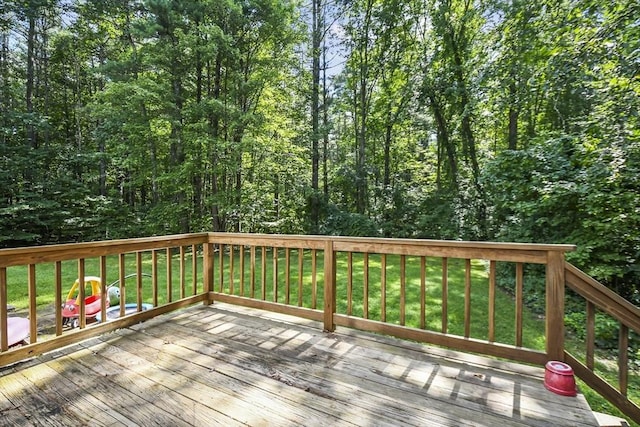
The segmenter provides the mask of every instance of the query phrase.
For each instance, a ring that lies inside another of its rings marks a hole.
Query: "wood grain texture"
[[[582,395],[565,397],[551,393],[543,387],[544,369],[435,348],[383,336],[342,328],[332,333],[322,333],[322,322],[217,302],[209,306],[197,305],[157,317],[107,335],[103,335],[0,371],[0,407],[4,425],[90,425],[94,426],[147,425],[194,426],[198,425],[359,426],[596,426],[596,422]]]

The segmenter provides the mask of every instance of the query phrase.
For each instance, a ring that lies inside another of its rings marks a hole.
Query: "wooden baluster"
[[[255,276],[256,272],[256,247],[251,245],[250,252],[250,297],[255,299],[255,294],[256,280]]]
[[[421,255],[420,260],[420,329],[426,329],[426,274],[426,257]]]
[[[119,303],[120,312],[119,317],[124,317],[125,313],[126,295],[126,285],[125,281],[126,273],[125,254],[121,253],[119,256],[119,278],[120,300],[120,305]],[[168,286],[170,290],[170,285],[168,282]]]
[[[448,332],[448,258],[442,258],[442,299],[441,306],[442,304],[441,323],[441,332],[445,334]]]
[[[404,254],[400,256],[400,325],[404,326],[406,321],[406,257]]]
[[[523,273],[524,275],[523,263],[519,262],[516,265],[516,280],[515,301],[516,305],[515,316],[515,334],[516,346],[521,347],[523,342]]]
[[[165,265],[166,271],[166,303],[170,303],[173,299],[172,294],[172,257],[171,248],[165,248],[166,267]]]
[[[62,300],[62,265],[61,261],[56,261],[54,265],[54,276],[55,298],[55,324],[56,336],[62,335],[62,305],[66,302]],[[102,270],[101,269],[101,274],[107,275]],[[102,312],[104,317],[105,308],[104,308]]]
[[[100,310],[102,319],[106,319],[106,314],[107,304],[109,301],[109,297],[107,287],[107,261],[106,256],[101,256],[99,260],[99,266],[101,282],[100,289],[101,295],[101,299]]]
[[[465,282],[464,305],[464,334],[465,338],[470,338],[471,310],[471,260],[466,258],[465,263]]]
[[[347,258],[347,315],[352,315],[353,305],[353,256],[352,252],[348,252]]]
[[[298,306],[302,308],[303,302],[303,287],[304,253],[304,249],[300,248],[298,251]]]
[[[488,313],[488,342],[495,342],[495,311],[496,289],[496,261],[490,261],[489,276],[489,290]]]
[[[363,257],[363,318],[368,320],[369,314],[368,310],[369,282],[369,254],[364,252]]]
[[[0,351],[3,352],[8,350],[8,322],[7,318],[8,314],[7,305],[7,272],[6,267],[0,267]]]
[[[184,246],[180,246],[179,251],[179,265],[180,287],[180,299],[184,299],[186,295],[186,286],[185,279],[186,275],[185,258],[186,252]]]
[[[262,246],[261,257],[261,297],[263,301],[266,300],[266,247]]]
[[[220,243],[219,248],[219,292],[222,293],[224,292],[224,255],[225,245]]]
[[[593,371],[595,366],[595,318],[596,312],[595,305],[591,302],[587,300],[586,307],[586,364],[589,369]]]
[[[158,251],[153,249],[151,253],[152,269],[152,302],[154,307],[158,307]],[[212,268],[212,264],[211,260],[206,257],[211,257],[211,247],[206,245],[204,246],[205,252],[204,258],[205,260],[204,273],[206,276],[207,272],[207,268]],[[211,290],[211,287],[207,287],[206,277],[205,280],[205,291],[208,292]],[[207,277],[211,279],[211,276]]]
[[[382,322],[386,322],[386,284],[387,274],[386,270],[387,266],[387,258],[386,254],[382,254],[381,257],[381,320]]]
[[[622,395],[626,397],[628,394],[628,358],[629,336],[629,328],[620,322],[619,335],[618,364],[619,374],[619,389]]]
[[[317,252],[316,248],[311,250],[312,274],[312,303],[311,308],[316,310],[317,306]],[[330,259],[334,259],[333,254]],[[335,310],[335,301],[333,306]],[[325,259],[326,261],[326,254]],[[325,284],[326,287],[326,281]]]
[[[273,246],[272,251],[272,258],[273,266],[272,271],[273,293],[272,298],[273,302],[278,302],[278,248]]]
[[[198,256],[197,247],[194,243],[191,247],[192,261],[192,295],[197,295],[198,291]]]
[[[142,279],[143,275],[142,252],[138,251],[136,254],[136,269],[137,275],[136,279],[137,291],[136,297],[137,307],[137,311],[142,311],[143,295],[143,284]]]
[[[85,273],[85,260],[82,258],[78,259],[79,293],[79,311],[78,324],[80,327],[82,329],[86,327],[86,308],[85,301],[86,297],[85,286],[85,279],[84,281]]]
[[[291,284],[290,281],[290,268],[291,270],[290,261],[290,248],[286,247],[285,250],[285,304],[289,305],[290,301]]]
[[[323,315],[324,331],[333,332],[335,328],[333,317],[336,311],[336,257],[333,248],[333,243],[330,239],[325,242],[324,253],[324,310]]]
[[[239,260],[240,278],[239,276],[240,284],[240,295],[244,297],[245,295],[245,249],[244,245],[240,245],[239,248]]]
[[[229,293],[230,295],[234,295],[234,245],[229,245]]]
[[[30,331],[30,343],[35,343],[37,336],[37,306],[36,271],[36,264],[29,264],[27,269],[28,275],[27,282],[28,280],[28,293],[29,309]]]

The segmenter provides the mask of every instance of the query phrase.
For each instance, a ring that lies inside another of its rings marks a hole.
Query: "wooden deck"
[[[217,303],[211,306],[194,306],[0,370],[0,415],[3,425],[105,426],[126,425],[208,426],[215,425],[289,426],[340,425],[374,426],[385,425],[448,426],[592,426],[598,425],[583,396],[563,397],[547,391],[543,385],[543,369],[469,355],[341,328],[332,334],[321,333],[321,324],[277,314]]]

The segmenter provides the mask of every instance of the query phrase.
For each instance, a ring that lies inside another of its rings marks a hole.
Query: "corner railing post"
[[[324,254],[324,330],[328,332],[332,332],[335,330],[335,326],[333,317],[336,311],[336,266],[335,253],[333,247],[333,241],[329,238],[325,241]]]
[[[205,294],[204,304],[207,305],[211,304],[214,301],[210,295],[213,289],[213,244],[209,242],[203,243],[203,291]]]
[[[562,361],[564,358],[564,310],[565,288],[565,260],[564,253],[560,251],[549,251],[547,260],[546,271],[546,352],[549,360],[557,360]]]

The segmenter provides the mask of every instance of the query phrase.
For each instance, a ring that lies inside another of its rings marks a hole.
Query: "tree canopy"
[[[640,300],[640,122],[640,5],[637,1],[411,0],[203,0],[5,0],[0,8],[0,246],[4,247],[209,230],[491,240],[578,244],[571,260],[630,299]]]

